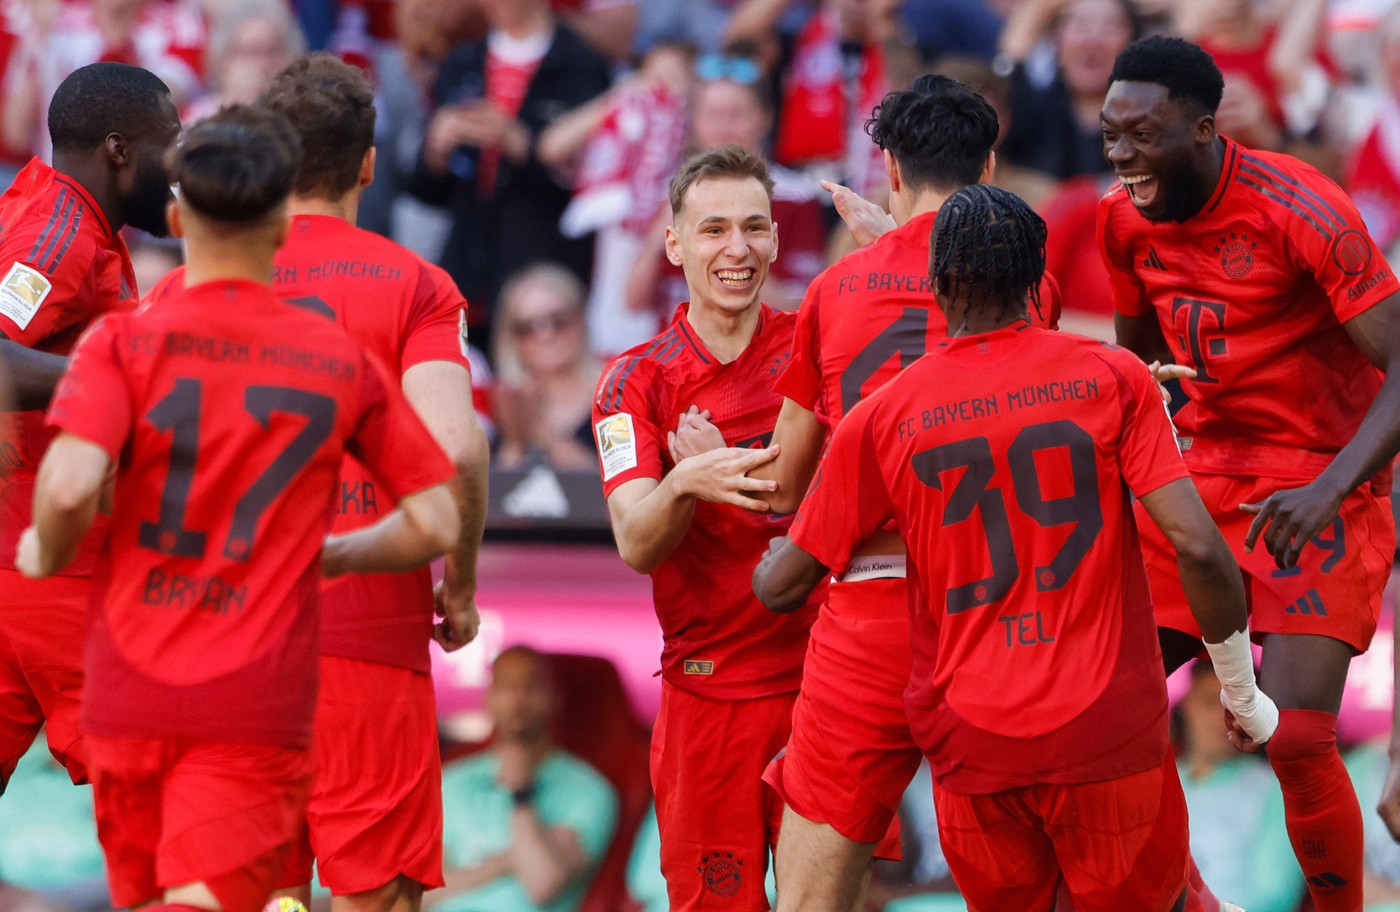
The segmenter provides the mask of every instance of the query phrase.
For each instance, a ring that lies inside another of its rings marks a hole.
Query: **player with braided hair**
[[[998,305],[997,317],[1004,317],[1025,309],[1026,303],[1040,311],[1040,280],[1045,268],[1044,224],[1037,225],[1032,211],[1020,198],[1008,193],[994,193],[989,186],[974,184],[946,202],[941,219],[934,226],[936,258],[931,258],[931,279],[949,284],[948,295],[954,299],[966,298],[972,310]],[[979,218],[981,208],[989,210],[989,214]]]
[[[1029,326],[1026,309],[1044,269],[1045,224],[1018,197],[993,187],[971,185],[948,197],[936,221],[930,272],[950,337],[846,414],[786,540],[778,540],[755,572],[755,587],[778,600],[798,598],[830,572],[843,573],[860,543],[892,521],[906,540],[910,570],[922,594],[911,612],[912,674],[904,697],[912,732],[932,766],[941,845],[970,909],[1051,908],[1062,884],[1080,912],[1181,909],[1188,880],[1188,835],[1185,803],[1167,742],[1165,685],[1129,491],[1178,547],[1180,576],[1217,664],[1248,664],[1244,595],[1236,564],[1192,486],[1152,375],[1130,352],[1093,340]],[[1256,741],[1269,739],[1278,714],[1247,674],[1225,696],[1240,723]]]

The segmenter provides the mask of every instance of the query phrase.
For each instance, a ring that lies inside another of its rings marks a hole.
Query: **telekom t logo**
[[[1201,300],[1178,296],[1172,303],[1172,320],[1178,334],[1178,341],[1190,354],[1192,365],[1197,372],[1196,383],[1218,383],[1219,379],[1211,374],[1208,363],[1209,358],[1223,356],[1228,352],[1225,337],[1215,334],[1206,339],[1205,333],[1214,330],[1216,334],[1224,330],[1226,306],[1223,302]]]

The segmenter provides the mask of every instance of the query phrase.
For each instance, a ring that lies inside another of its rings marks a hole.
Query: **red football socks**
[[[1359,802],[1336,745],[1336,715],[1320,711],[1281,709],[1278,728],[1267,746],[1267,755],[1280,783],[1284,801],[1287,830],[1317,912],[1359,912],[1363,905],[1363,824]]]

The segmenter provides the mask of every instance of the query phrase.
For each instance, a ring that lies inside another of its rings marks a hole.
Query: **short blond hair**
[[[684,204],[686,195],[691,187],[702,181],[716,179],[737,179],[752,178],[760,181],[771,203],[774,186],[766,161],[736,143],[693,155],[684,162],[674,176],[670,184],[669,197],[673,217],[679,213]]]

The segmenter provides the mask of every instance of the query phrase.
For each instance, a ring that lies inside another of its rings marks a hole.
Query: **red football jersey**
[[[84,329],[100,314],[136,305],[136,282],[128,250],[120,234],[112,231],[101,208],[78,182],[35,159],[19,173],[0,201],[0,334],[29,348],[67,355]],[[0,414],[0,568],[13,569],[18,535],[30,524],[35,473],[52,436],[42,410]],[[61,573],[66,576],[90,576],[107,522],[101,517],[84,541],[76,559]]]
[[[293,218],[288,239],[275,258],[274,288],[284,299],[334,319],[397,377],[416,364],[439,359],[469,367],[466,355],[466,302],[445,272],[392,241],[332,216],[300,215]],[[322,593],[321,653],[428,672],[431,668],[428,647],[433,622],[432,583],[428,568],[404,574],[350,575],[331,582]],[[348,454],[342,467],[332,531],[347,531],[371,524],[394,508],[383,483],[359,461]],[[147,299],[155,301],[183,286],[183,268],[168,274]]]
[[[395,498],[447,481],[455,473],[386,373],[331,319],[284,302],[266,287],[244,280],[205,283],[131,314],[110,315],[83,340],[50,409],[51,425],[102,446],[119,463],[115,516],[95,577],[83,725],[99,735],[249,741],[305,746],[309,742],[317,676],[319,552],[330,523],[337,472],[347,448],[376,470]]]
[[[929,272],[930,239],[937,213],[924,213],[846,256],[822,272],[809,286],[798,314],[792,360],[774,387],[778,392],[815,413],[829,430],[852,406],[944,340],[948,323],[935,299]],[[1056,329],[1060,310],[1059,289],[1047,274],[1040,288],[1040,310],[1029,307],[1033,323]]]
[[[911,576],[923,597],[912,623],[913,672],[905,697],[912,730],[942,785],[959,792],[988,793],[1038,782],[1067,783],[1110,779],[1160,765],[1167,744],[1166,699],[1155,625],[1130,500],[1186,476],[1162,399],[1146,368],[1129,353],[1103,342],[1022,325],[992,333],[948,339],[854,409],[840,425],[792,529],[796,543],[834,571],[844,570],[855,547],[883,524],[895,519],[908,544]]]
[[[1156,314],[1175,361],[1196,369],[1198,378],[1182,382],[1190,401],[1176,416],[1188,465],[1206,473],[1312,480],[1353,436],[1379,388],[1381,378],[1341,325],[1400,289],[1400,285],[1346,193],[1314,169],[1286,155],[1253,151],[1227,140],[1220,183],[1201,212],[1181,223],[1149,221],[1138,213],[1122,184],[1107,194],[1098,207],[1098,237],[1112,282],[1116,310],[1128,316]]]
[[[742,699],[795,691],[799,686],[808,633],[821,599],[821,591],[801,611],[782,616],[766,609],[752,593],[751,576],[770,540],[785,534],[792,517],[748,512],[731,506],[697,502],[688,531],[673,553],[652,572],[654,600],[663,635],[662,674],[670,684],[713,699]],[[782,399],[770,386],[790,357],[794,316],[763,306],[755,333],[742,356],[724,365],[707,351],[687,319],[688,305],[681,305],[671,325],[656,337],[614,359],[603,371],[596,393],[593,412],[605,497],[626,481],[641,478],[660,479],[674,467],[665,438],[691,404],[708,411],[730,447],[763,447],[770,441]]]

